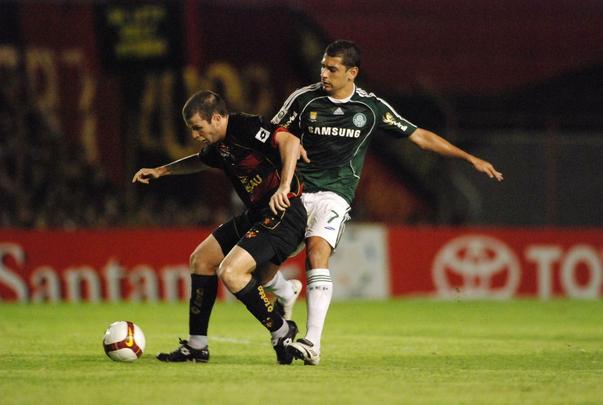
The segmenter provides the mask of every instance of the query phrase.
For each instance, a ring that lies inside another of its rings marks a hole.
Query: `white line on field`
[[[211,336],[210,339],[213,340],[223,342],[239,344],[245,345],[247,344],[251,344],[251,341],[246,339],[240,339],[227,337],[221,336]]]

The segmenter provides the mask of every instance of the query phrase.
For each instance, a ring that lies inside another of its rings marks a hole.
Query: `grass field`
[[[210,364],[163,364],[153,358],[157,351],[176,348],[178,336],[187,337],[187,307],[182,304],[20,305],[0,304],[0,404],[231,404],[417,403],[603,403],[603,301],[571,301],[445,302],[426,300],[396,300],[384,302],[338,302],[332,304],[323,341],[323,353],[320,366],[312,367],[296,362],[291,366],[278,366],[266,332],[238,302],[216,304],[210,328]],[[135,363],[115,363],[106,358],[101,346],[102,335],[109,322],[123,319],[135,320],[143,329],[148,340],[145,355]],[[295,316],[301,329],[305,331],[305,306],[303,302],[296,307]]]

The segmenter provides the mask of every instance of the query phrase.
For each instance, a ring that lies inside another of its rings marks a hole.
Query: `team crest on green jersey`
[[[314,111],[311,111],[309,114],[309,120],[313,122],[317,120],[317,117],[318,113]]]
[[[367,118],[366,118],[365,114],[361,113],[356,113],[353,118],[353,122],[356,127],[361,128],[365,126],[367,122]]]

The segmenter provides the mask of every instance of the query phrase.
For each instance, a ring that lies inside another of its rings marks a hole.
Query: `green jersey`
[[[300,160],[298,167],[304,178],[306,192],[326,191],[335,192],[351,204],[359,181],[367,149],[371,138],[376,131],[383,131],[398,138],[409,137],[418,127],[399,115],[388,103],[374,95],[356,87],[351,97],[344,100],[333,99],[324,90],[319,82],[297,90],[290,95],[281,109],[272,120],[273,124],[281,126],[300,138],[311,162],[306,164]]]

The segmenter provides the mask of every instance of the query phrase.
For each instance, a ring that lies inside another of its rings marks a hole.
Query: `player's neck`
[[[352,96],[354,93],[356,89],[354,82],[350,82],[350,84],[341,89],[334,93],[329,95],[329,97],[335,101],[344,102],[348,101]]]
[[[219,125],[218,133],[219,135],[219,141],[223,141],[226,137],[228,130],[228,126],[230,114],[226,114],[221,121]]]

